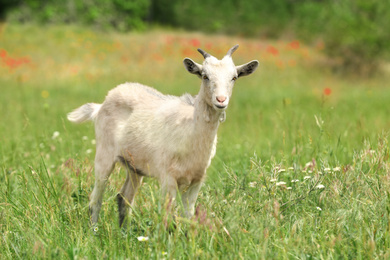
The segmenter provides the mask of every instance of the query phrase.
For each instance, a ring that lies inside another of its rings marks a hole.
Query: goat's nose
[[[226,97],[224,96],[217,96],[216,99],[218,102],[223,103],[226,99]]]

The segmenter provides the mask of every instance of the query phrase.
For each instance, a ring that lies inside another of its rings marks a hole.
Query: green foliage
[[[275,36],[283,30],[286,26],[287,21],[291,19],[290,2],[282,0],[274,1],[252,1],[248,0],[236,1],[224,1],[212,0],[200,2],[201,1],[190,0],[192,1],[175,1],[174,7],[175,13],[174,25],[192,30],[200,30],[208,32],[214,32],[245,35],[247,36],[268,35]],[[277,17],[277,19],[270,17],[271,12],[273,17]]]
[[[390,2],[378,0],[369,1],[359,0],[354,0],[338,1],[333,0],[322,3],[309,1],[297,7],[297,17],[307,17],[307,19],[296,19],[298,27],[302,29],[300,35],[304,35],[310,39],[317,37],[321,37],[325,44],[325,51],[333,60],[334,68],[351,74],[364,75],[370,75],[378,70],[379,66],[384,59],[389,57],[389,53],[388,43],[390,40],[390,35],[385,25],[390,23]]]
[[[44,24],[53,23],[57,24],[66,23],[78,23],[88,25],[92,25],[102,29],[113,28],[121,31],[136,30],[140,30],[145,28],[145,21],[147,17],[150,4],[150,0],[131,0],[133,1],[117,0],[113,1],[109,0],[100,0],[82,1],[72,0],[68,1],[54,0],[45,1],[35,0],[25,0],[18,8],[12,9],[9,14],[9,20],[14,20],[24,22],[33,21]]]
[[[390,35],[385,25],[390,23],[390,8],[389,1],[383,1],[379,0],[367,1],[362,0],[356,1],[348,0],[350,1],[334,1],[330,6],[330,11],[325,19],[330,22],[325,29],[325,42],[327,46],[327,52],[333,57],[340,58],[342,67],[347,71],[357,73],[370,74],[376,70],[384,55],[389,55],[388,43],[390,42]]]
[[[145,26],[144,22],[149,12],[150,0],[138,0],[134,1],[122,0],[114,0],[113,2],[117,12],[122,14],[121,19],[115,19],[117,20],[121,20],[121,30],[135,29],[133,28],[139,29],[143,29]]]
[[[20,1],[14,0],[0,0],[0,22],[2,22],[6,17],[7,11],[12,8],[19,5],[20,3]]]
[[[178,0],[152,0],[151,9],[151,19],[152,21],[156,21],[164,25],[175,25],[176,23],[176,15],[175,8],[173,8]]]

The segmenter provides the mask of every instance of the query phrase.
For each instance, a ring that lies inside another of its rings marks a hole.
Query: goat
[[[96,145],[95,170],[95,184],[89,203],[92,224],[96,224],[101,207],[105,186],[116,162],[120,162],[127,170],[126,180],[117,197],[119,212],[119,225],[122,226],[125,218],[131,211],[129,207],[132,203],[137,190],[140,186],[144,176],[154,177],[159,180],[163,194],[167,194],[173,201],[180,191],[185,216],[189,218],[194,215],[194,206],[208,167],[216,152],[217,132],[219,125],[225,118],[225,111],[228,106],[232,93],[234,83],[239,78],[250,74],[257,69],[259,62],[255,60],[240,66],[235,66],[231,56],[239,46],[235,45],[227,53],[221,61],[201,49],[197,49],[205,59],[202,65],[195,62],[189,58],[185,58],[183,62],[187,71],[198,76],[202,81],[198,95],[194,97],[188,94],[180,97],[165,95],[150,87],[136,83],[127,83],[119,85],[108,93],[103,104],[87,103],[68,114],[68,120],[79,123],[90,120],[95,122]]]

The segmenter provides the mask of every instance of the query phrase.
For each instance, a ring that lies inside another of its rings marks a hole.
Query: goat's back
[[[147,161],[153,167],[153,158],[159,158],[158,161],[161,161],[162,157],[172,157],[176,154],[185,152],[189,146],[188,142],[192,140],[188,137],[193,133],[193,114],[194,112],[193,99],[189,94],[181,97],[164,95],[153,88],[136,83],[125,83],[117,87],[109,92],[97,116],[95,126],[96,138],[98,146],[97,149],[111,149],[110,154],[117,158],[121,157],[129,161],[133,161],[141,171],[148,171],[146,164]],[[156,164],[156,169],[162,166]]]

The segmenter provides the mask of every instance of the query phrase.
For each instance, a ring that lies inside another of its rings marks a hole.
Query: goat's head
[[[231,56],[238,47],[238,45],[234,45],[227,53],[223,59],[219,60],[201,49],[198,49],[205,59],[202,65],[195,62],[189,58],[184,59],[184,65],[189,72],[196,75],[202,79],[202,86],[206,99],[207,104],[213,107],[217,110],[222,111],[227,108],[235,81],[240,77],[248,75],[252,73],[257,69],[259,63],[256,59],[250,62],[239,66],[235,66]]]

